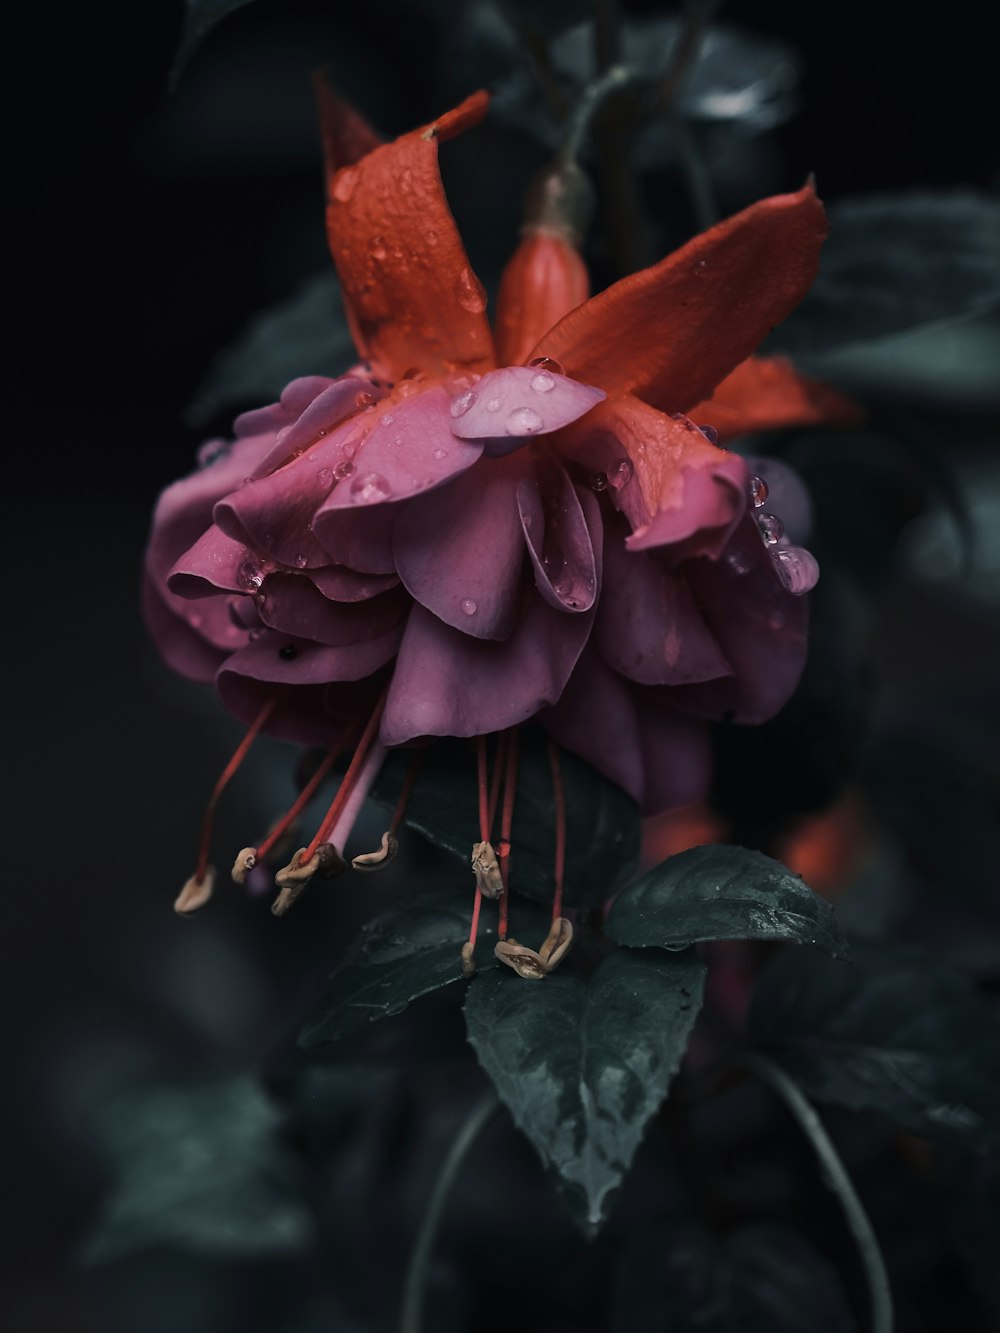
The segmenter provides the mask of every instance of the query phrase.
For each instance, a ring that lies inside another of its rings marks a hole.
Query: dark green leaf
[[[884,1111],[918,1134],[967,1144],[973,1140],[995,1140],[1000,1126],[1000,1024],[988,1004],[967,980],[919,953],[858,944],[853,964],[836,963],[808,951],[787,951],[773,961],[757,984],[750,1015],[750,1030],[806,1092],[817,1101]]]
[[[773,1225],[751,1226],[719,1244],[703,1227],[691,1225],[663,1225],[634,1238],[619,1263],[613,1333],[739,1333],[847,1333],[856,1328],[840,1280],[833,1266],[795,1233]]]
[[[557,1173],[584,1228],[593,1234],[605,1219],[610,1195],[622,1181],[649,1121],[662,1103],[681,1060],[702,996],[705,968],[694,953],[669,957],[616,949],[588,979],[558,972],[535,983],[503,970],[472,980],[465,1004],[469,1040],[517,1123],[534,1145],[544,1163]]]
[[[367,924],[331,978],[316,1013],[300,1035],[299,1044],[305,1047],[338,1040],[376,1020],[399,1013],[412,1001],[462,978],[461,948],[469,936],[474,881],[470,871],[468,893],[462,896],[453,890],[426,894],[389,909]],[[497,966],[493,952],[496,941],[496,913],[485,903],[479,925],[476,961],[478,971]],[[518,932],[526,931],[528,940],[537,933],[541,942],[546,933],[546,925],[532,908],[532,923],[526,922],[518,908]]]
[[[638,858],[639,820],[635,803],[621,790],[575,756],[559,752],[566,798],[567,838],[565,881],[568,905],[597,904],[609,897],[633,872]],[[475,755],[471,744],[437,744],[426,751],[405,818],[406,823],[468,865],[473,843],[479,840],[478,802]],[[546,900],[552,895],[555,846],[555,801],[544,739],[522,732],[512,835],[511,890]],[[374,799],[394,808],[411,756],[395,751],[388,759],[373,790]]]
[[[812,892],[802,879],[777,862],[759,852],[727,845],[694,847],[661,863],[623,891],[612,906],[605,932],[620,944],[682,949],[698,941],[729,939],[788,940],[815,944],[836,957],[847,957],[847,946],[829,904]]]
[[[582,23],[590,31],[590,18],[595,6],[595,0],[505,0],[503,10],[517,26],[547,36],[552,36],[577,23]]]
[[[219,1258],[246,1258],[299,1251],[311,1242],[311,1218],[299,1198],[296,1165],[278,1141],[280,1114],[253,1080],[243,1077],[202,1087],[149,1087],[132,1090],[115,1101],[104,1115],[103,1132],[115,1169],[115,1185],[85,1250],[86,1261],[100,1264],[159,1245]]]
[[[858,197],[830,207],[830,236],[823,249],[819,277],[804,300],[774,337],[775,346],[799,353],[821,353],[988,310],[1000,302],[1000,202],[966,189]]]
[[[216,358],[187,413],[194,425],[206,422],[222,409],[245,408],[275,400],[289,381],[302,375],[340,375],[356,355],[347,325],[336,275],[330,270],[308,280],[294,297],[259,314],[238,340]]]
[[[175,87],[191,58],[209,32],[231,13],[249,4],[252,0],[185,0],[185,13],[179,45],[171,72],[171,84]]]

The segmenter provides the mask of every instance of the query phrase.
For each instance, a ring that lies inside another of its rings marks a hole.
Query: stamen
[[[364,765],[370,748],[375,740],[387,697],[387,686],[370,717],[342,782],[320,826],[305,852],[303,861],[309,861],[322,843],[327,842],[330,832],[343,813]]]
[[[479,803],[480,843],[474,845],[472,856],[473,869],[476,876],[476,885],[469,939],[462,947],[462,967],[464,977],[471,977],[475,971],[474,955],[484,888],[483,880],[477,867],[477,854],[487,848],[492,852],[488,842],[492,820],[491,794],[487,790],[487,760],[486,735],[478,735],[476,739],[477,775]]]
[[[289,830],[295,821],[309,803],[345,746],[356,724],[352,722],[329,750],[289,809],[275,824],[259,847],[242,848],[235,861],[231,874],[233,881],[241,885],[245,884],[247,874],[258,862],[262,862]]]
[[[503,882],[496,854],[491,844],[487,841],[482,841],[473,845],[471,863],[476,880],[477,889],[484,897],[494,900],[499,898],[503,889]]]
[[[507,939],[509,907],[509,867],[511,847],[510,843],[515,795],[519,736],[517,727],[509,729],[506,756],[504,790],[498,858],[503,887],[500,899],[498,930],[498,937],[501,942]]]
[[[523,979],[543,979],[548,970],[544,961],[536,951],[518,944],[516,940],[512,939],[498,942],[494,951],[496,959],[513,968]]]
[[[538,951],[548,973],[552,971],[566,954],[572,942],[573,936],[573,928],[571,923],[567,918],[559,917],[553,921],[549,934]]]
[[[565,864],[566,830],[565,796],[558,750],[554,742],[550,738],[548,744],[549,758],[555,798],[555,852],[554,875],[555,887],[552,910],[553,930],[557,921],[562,919],[562,905]]]
[[[323,878],[333,878],[344,872],[346,866],[332,843],[323,843],[311,857],[306,856],[308,849],[302,848],[294,854],[288,866],[277,872],[275,880],[281,891],[272,905],[272,914],[282,916],[287,912],[311,881],[316,874]]]
[[[213,867],[207,866],[203,880],[199,882],[195,876],[190,877],[186,882],[174,903],[174,911],[183,916],[191,915],[207,903],[211,897],[214,887],[215,872]]]
[[[176,903],[184,899],[192,880],[196,886],[204,886],[210,869],[208,859],[216,805],[224,790],[243,762],[255,738],[266,724],[277,703],[276,694],[266,701],[217,780],[208,802],[203,819],[195,874],[182,891]],[[211,893],[210,885],[203,901],[207,901]],[[174,903],[178,910],[194,910],[190,908],[181,909]]]
[[[382,836],[380,850],[356,856],[351,863],[356,870],[371,871],[380,869],[389,864],[398,852],[398,841],[396,834],[402,822],[408,802],[414,786],[422,758],[422,753],[418,750],[413,757],[407,771],[401,792],[387,831]]]

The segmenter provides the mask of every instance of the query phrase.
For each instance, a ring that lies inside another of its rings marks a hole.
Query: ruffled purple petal
[[[524,721],[559,698],[590,632],[593,614],[571,615],[555,610],[532,592],[524,619],[505,642],[479,640],[448,626],[418,604],[412,609],[400,649],[381,726],[382,743],[396,746],[425,735],[469,736],[503,729]]]
[[[539,458],[535,462],[534,473],[523,480],[517,489],[517,509],[534,570],[536,586],[542,597],[557,609],[573,612],[585,612],[592,608],[597,598],[600,574],[600,549],[596,550],[591,533],[597,534],[599,543],[602,530],[598,503],[593,493],[578,491],[558,461]]]
[[[627,538],[626,545],[630,551],[650,550],[659,547],[671,547],[670,556],[676,561],[702,555],[716,560],[726,546],[747,508],[747,472],[745,463],[739,456],[720,452],[718,464],[711,467],[682,467],[683,495],[681,503],[658,511]]]
[[[451,429],[459,439],[486,441],[486,454],[499,457],[520,447],[526,438],[549,433],[576,421],[607,395],[603,391],[540,367],[508,367],[487,373],[470,389],[453,398],[450,405]]]
[[[450,429],[449,396],[441,386],[422,389],[375,416],[371,428],[357,447],[352,475],[343,479],[326,499],[317,517],[316,532],[323,533],[330,514],[340,510],[365,509],[398,502],[442,484],[471,467],[482,454],[482,443],[456,440]]]
[[[345,376],[331,382],[326,380],[326,386],[302,408],[292,423],[280,431],[272,448],[262,460],[255,472],[255,479],[263,477],[310,449],[357,412],[373,405],[385,392],[372,384],[363,384],[353,376]],[[299,390],[302,381],[293,381],[282,396],[282,407],[287,393],[289,402],[301,402],[311,385],[311,379]],[[292,386],[296,386],[295,393],[288,394]]]
[[[264,580],[259,601],[259,616],[265,625],[284,634],[330,646],[343,646],[377,638],[398,623],[404,616],[409,600],[401,590],[395,589],[365,601],[349,603],[339,603],[328,600],[306,576],[289,573],[271,573]]]
[[[807,645],[808,607],[805,599],[792,595],[783,587],[768,549],[763,545],[752,516],[746,514],[721,561],[693,560],[685,571],[707,623],[732,667],[732,678],[681,688],[677,692],[678,706],[702,716],[755,724],[768,720],[785,704],[795,690],[805,663]]]
[[[629,679],[643,685],[682,685],[730,676],[733,671],[694,599],[683,568],[673,572],[654,554],[626,551],[624,522],[617,520],[607,531],[604,552],[604,585],[592,642],[605,662]]]
[[[337,565],[329,565],[303,572],[313,582],[323,595],[332,601],[348,603],[364,601],[398,585],[401,580],[394,574],[382,574],[360,573],[353,569]]]
[[[162,657],[170,668],[186,678],[202,683],[210,683],[229,652],[246,642],[247,633],[231,623],[232,641],[228,648],[219,648],[202,632],[201,624],[194,626],[175,611],[173,602],[161,585],[147,574],[143,579],[141,607],[145,624]]]
[[[524,543],[516,503],[517,489],[529,470],[528,460],[519,458],[482,461],[447,485],[400,507],[393,540],[395,563],[405,586],[416,601],[451,627],[479,639],[506,639],[516,623],[524,550]]]
[[[332,510],[317,516],[314,522],[316,535],[326,555],[326,566],[332,560],[338,565],[368,576],[395,576],[396,572],[393,550],[393,532],[399,511],[399,506],[387,505],[359,510]],[[318,574],[319,570],[310,570],[310,575]]]
[[[174,564],[167,577],[167,586],[172,593],[189,600],[214,596],[220,591],[239,593],[253,593],[259,588],[266,569],[248,547],[227,537],[217,526],[212,525],[202,535]]]

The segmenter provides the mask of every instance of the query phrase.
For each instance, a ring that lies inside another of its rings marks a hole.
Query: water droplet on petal
[[[710,425],[701,425],[699,428],[701,432],[711,444],[717,445],[719,441],[719,437],[717,429]]]
[[[547,393],[554,389],[556,382],[552,375],[543,369],[533,377],[530,382],[530,386],[532,390],[538,393]]]
[[[765,545],[774,546],[779,542],[784,534],[784,526],[781,520],[775,515],[768,513],[761,513],[757,519],[757,525]]]
[[[393,414],[389,413],[385,413],[381,419],[381,424],[385,425],[389,425],[393,423],[394,419]]]
[[[333,470],[329,468],[320,468],[316,475],[316,480],[319,487],[325,490],[329,489],[333,485],[335,478]]]
[[[354,442],[349,441],[344,443],[341,448],[341,452],[344,457],[348,459],[353,458],[356,452],[356,446]]]
[[[453,400],[450,406],[450,413],[452,418],[457,418],[463,416],[470,410],[477,400],[478,396],[476,392],[472,390],[468,390]]]
[[[187,616],[188,623],[191,627],[196,629],[201,626],[203,618],[201,614],[197,612],[189,612]]]
[[[349,458],[339,463],[333,471],[337,480],[341,480],[353,474],[355,470],[355,465]]]
[[[755,508],[761,508],[766,501],[769,495],[769,488],[766,482],[760,477],[755,475],[750,477],[750,495],[752,503]]]
[[[251,560],[244,560],[237,569],[237,583],[249,592],[255,592],[259,590],[263,581],[263,571],[257,563]]]
[[[787,546],[779,549],[773,553],[775,567],[782,582],[788,591],[794,595],[803,595],[812,589],[817,583],[820,571],[818,563],[812,553],[804,548],[793,546]]]
[[[470,268],[464,266],[456,282],[456,293],[459,304],[470,313],[479,313],[486,309],[487,299],[485,288]]]
[[[360,391],[355,396],[354,402],[357,408],[366,408],[372,405],[375,401],[374,395],[366,391]]]
[[[253,484],[254,479],[251,475],[243,478],[243,484],[244,486]]]
[[[463,613],[468,616],[474,615],[477,610],[477,605],[476,601],[470,598],[466,598],[461,601],[460,606]]]
[[[433,230],[428,230],[425,234],[425,238],[429,246],[434,247],[438,244],[438,234]]]
[[[448,456],[448,450],[442,447],[439,447],[433,451],[433,458],[438,461],[442,460]]]
[[[540,430],[544,423],[542,417],[531,408],[524,406],[515,409],[509,413],[505,425],[508,434],[515,435],[531,434]]]
[[[498,396],[487,401],[485,405],[487,410],[490,412],[497,412],[500,408],[501,404],[501,400]]]
[[[226,457],[229,452],[230,446],[223,440],[210,440],[199,448],[197,455],[198,465],[202,468],[207,468],[222,458]]]
[[[621,490],[633,477],[633,468],[631,462],[627,459],[622,459],[607,475],[607,482],[614,490]]]
[[[380,474],[372,472],[357,475],[351,484],[350,495],[352,502],[359,504],[373,504],[387,499],[391,493],[391,488],[387,479]]]
[[[750,572],[750,564],[742,553],[736,550],[732,550],[726,554],[725,559],[728,566],[738,575],[744,575]]]
[[[307,557],[303,554],[299,553],[295,557],[293,562],[295,567],[299,569],[305,568],[307,563]]]
[[[354,167],[345,167],[338,172],[334,179],[332,190],[335,199],[341,202],[347,202],[353,193],[358,177],[358,170]]]
[[[608,488],[608,478],[606,474],[602,472],[597,472],[592,475],[589,482],[591,489],[597,492],[602,492]]]
[[[386,250],[385,237],[378,235],[372,238],[370,245],[370,253],[372,258],[379,262],[385,259],[387,251]]]
[[[535,358],[529,363],[531,368],[542,371],[546,371],[552,374],[564,375],[565,371],[561,363],[553,357],[542,356]]]

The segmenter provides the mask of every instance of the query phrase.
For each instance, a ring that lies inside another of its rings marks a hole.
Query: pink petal
[[[380,574],[360,573],[353,569],[338,565],[328,565],[315,569],[304,571],[324,596],[333,601],[351,603],[365,600],[398,585],[400,579],[394,574]]]
[[[445,486],[400,506],[393,542],[396,567],[410,595],[441,620],[468,635],[484,639],[506,639],[515,625],[524,553],[524,544],[516,503],[517,488],[530,466],[519,456],[511,459],[483,460]]]
[[[574,612],[589,611],[597,599],[603,534],[598,503],[592,492],[578,492],[565,470],[558,462],[537,458],[534,475],[523,480],[517,489],[517,508],[535,573],[536,587],[543,598],[557,609]]]
[[[578,419],[606,397],[604,391],[540,367],[506,367],[487,373],[471,388],[453,398],[450,405],[451,429],[456,436],[466,440],[487,439],[486,453],[496,456],[518,449],[525,438],[554,431]]]
[[[338,603],[328,600],[306,576],[289,573],[271,573],[264,579],[259,604],[260,618],[265,625],[284,634],[331,646],[342,646],[376,638],[397,624],[405,613],[409,600],[397,589],[362,602]]]
[[[317,537],[326,555],[327,568],[331,559],[338,565],[368,576],[395,576],[396,572],[393,551],[392,537],[399,510],[395,505],[365,507],[360,510],[333,510],[318,516],[314,523]],[[320,573],[310,569],[311,576]]]
[[[291,424],[279,432],[274,445],[255,471],[255,479],[265,476],[317,444],[344,422],[359,411],[371,406],[380,398],[384,397],[384,391],[369,383],[363,383],[352,376],[345,376],[331,382],[305,405]],[[300,402],[305,393],[288,393],[291,388],[300,386],[303,381],[293,381],[282,396],[283,407],[286,394],[289,402]]]
[[[252,593],[259,588],[264,571],[260,561],[248,547],[225,536],[214,523],[202,535],[174,564],[167,577],[167,586],[172,593],[189,600],[215,596],[220,590],[238,593]]]
[[[191,627],[184,618],[176,614],[165,600],[165,590],[147,574],[143,579],[142,592],[142,613],[145,624],[162,657],[170,668],[186,678],[203,683],[210,683],[226,657],[226,652],[214,646],[196,629]],[[246,635],[234,627],[237,646],[246,640]]]
[[[726,546],[732,533],[746,511],[746,465],[736,454],[720,454],[719,463],[712,468],[681,468],[682,499],[677,506],[658,510],[648,523],[636,529],[625,541],[629,551],[650,550],[659,547],[670,547],[671,558],[677,561],[700,555],[716,559]]]

